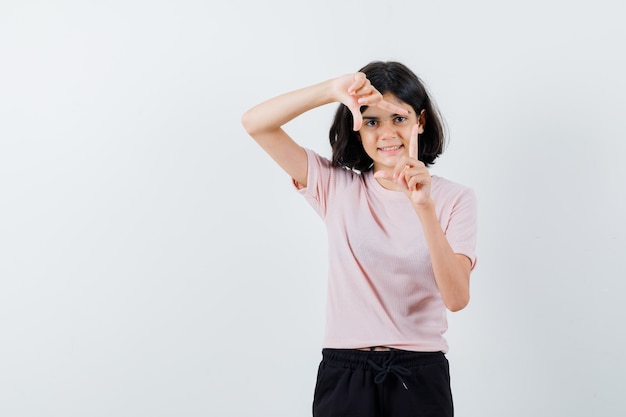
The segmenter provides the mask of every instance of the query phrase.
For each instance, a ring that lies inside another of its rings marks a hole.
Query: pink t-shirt
[[[447,311],[437,287],[420,221],[405,193],[385,189],[374,179],[372,171],[360,174],[341,168],[332,167],[330,161],[306,148],[308,159],[307,187],[298,189],[326,223],[328,238],[329,261],[325,335],[322,347],[335,348],[360,348],[372,346],[385,346],[414,351],[449,351],[444,335],[447,329]],[[441,226],[454,252],[468,256],[474,266],[476,261],[477,201],[472,189],[437,176],[432,176],[431,192]]]

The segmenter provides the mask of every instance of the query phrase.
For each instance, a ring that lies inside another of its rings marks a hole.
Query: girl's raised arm
[[[283,125],[305,112],[320,106],[334,102],[340,102],[347,106],[353,114],[354,122],[354,130],[360,129],[362,121],[360,107],[373,105],[388,109],[392,109],[402,115],[406,111],[383,100],[382,96],[371,84],[362,72],[342,76],[284,94],[261,103],[247,111],[242,117],[242,124],[248,133],[279,165],[289,175],[302,186],[307,186],[307,158],[304,149],[299,145],[282,129]]]

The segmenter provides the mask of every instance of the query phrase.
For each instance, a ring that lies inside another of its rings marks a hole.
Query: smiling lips
[[[404,146],[402,145],[395,145],[397,146],[379,147],[378,150],[385,153],[394,153],[399,150]]]

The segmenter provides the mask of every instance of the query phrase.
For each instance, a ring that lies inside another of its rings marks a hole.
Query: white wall
[[[432,172],[475,187],[480,201],[479,263],[472,279],[472,302],[466,310],[450,315],[450,357],[457,414],[464,417],[623,416],[626,375],[623,301],[626,289],[625,154],[626,68],[623,1],[473,1],[430,2],[235,0],[227,2],[126,0],[101,2],[4,0],[0,5],[0,416],[152,416],[309,416],[323,326],[326,262],[323,224],[300,196],[291,190],[289,180],[246,135],[239,121],[244,110],[271,96],[355,70],[373,59],[395,59],[406,63],[426,81],[447,120],[451,135],[449,147]],[[334,105],[309,113],[286,127],[303,144],[329,156],[326,136]]]

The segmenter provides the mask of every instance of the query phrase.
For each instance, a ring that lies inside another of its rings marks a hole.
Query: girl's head
[[[376,89],[382,94],[391,94],[411,106],[417,115],[424,111],[425,121],[423,133],[419,135],[419,153],[418,158],[427,166],[433,164],[438,156],[443,152],[445,140],[444,129],[439,111],[431,100],[421,80],[409,69],[403,64],[396,62],[390,62],[374,61],[359,70],[364,73]],[[341,103],[337,110],[329,133],[329,137],[332,149],[332,161],[335,166],[341,166],[365,172],[372,168],[373,161],[367,154],[362,145],[359,132],[353,131],[353,118],[349,109]],[[368,107],[362,106],[361,113]]]

